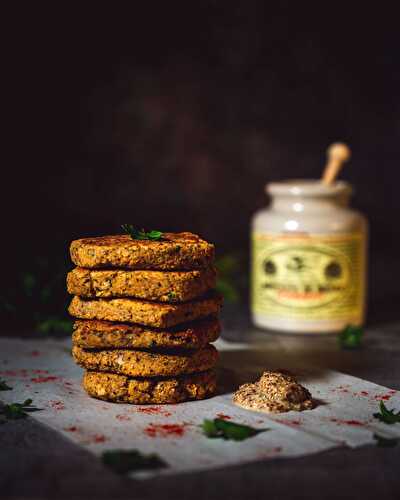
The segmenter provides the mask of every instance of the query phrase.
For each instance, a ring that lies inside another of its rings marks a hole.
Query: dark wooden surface
[[[397,467],[400,462],[400,445],[394,448],[381,448],[370,446],[354,450],[343,448],[303,458],[270,461],[193,474],[156,479],[149,481],[136,481],[117,476],[103,467],[96,458],[51,430],[46,428],[31,418],[0,426],[0,498],[113,498],[174,499],[189,498],[193,500],[219,498],[232,500],[249,498],[288,499],[378,499],[398,500],[400,492],[400,475]],[[367,330],[363,349],[351,352],[338,350],[335,339],[308,339],[261,333],[251,329],[244,314],[237,315],[234,310],[225,310],[226,335],[233,340],[251,339],[264,344],[271,356],[282,361],[282,366],[293,357],[314,365],[320,365],[340,370],[400,390],[400,323],[376,324]]]

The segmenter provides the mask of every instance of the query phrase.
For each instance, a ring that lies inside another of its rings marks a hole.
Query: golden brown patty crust
[[[216,273],[214,268],[210,267],[202,270],[186,271],[163,271],[135,270],[91,270],[77,267],[67,275],[67,288],[69,293],[83,297],[90,298],[133,297],[149,300],[165,302],[182,302],[189,301],[204,294],[209,290],[215,287],[216,281]]]
[[[74,323],[73,340],[74,344],[84,348],[106,349],[119,348],[179,348],[198,349],[210,342],[214,342],[219,336],[221,329],[218,318],[207,318],[201,320],[166,330],[159,330],[138,325],[94,320],[79,320]]]
[[[179,270],[191,270],[209,267],[214,258],[214,246],[196,235],[188,232],[180,233],[164,233],[162,239],[157,241],[147,240],[134,240],[128,235],[119,235],[79,239],[72,242],[70,248],[71,258],[76,266],[88,268],[106,268],[112,267],[134,269]]]
[[[222,303],[222,299],[220,295],[216,293],[211,293],[204,297],[193,301],[182,303],[173,304],[153,302],[136,299],[125,298],[107,299],[85,299],[74,296],[69,307],[69,313],[73,316],[82,319],[93,319],[132,323],[151,326],[158,328],[169,328],[179,324],[218,314]]]
[[[73,357],[78,364],[88,370],[114,373],[136,377],[156,377],[173,376],[209,370],[215,366],[218,360],[218,352],[212,345],[208,345],[198,350],[189,350],[171,353],[165,352],[154,352],[135,350],[123,350],[119,349],[111,350],[87,350],[75,345],[72,350]]]
[[[89,371],[85,372],[83,379],[83,385],[88,394],[93,397],[108,401],[135,404],[172,404],[190,400],[200,400],[211,396],[216,393],[217,383],[217,378],[214,370],[209,370],[204,372],[164,379],[151,378],[144,379],[132,378],[121,375],[106,373]]]

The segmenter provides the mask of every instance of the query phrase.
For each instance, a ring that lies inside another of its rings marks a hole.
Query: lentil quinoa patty
[[[191,270],[209,267],[214,258],[214,246],[193,233],[187,232],[180,233],[163,233],[162,239],[156,241],[150,240],[134,240],[128,235],[119,235],[79,239],[72,242],[70,246],[71,259],[76,266],[88,268],[108,268],[112,267],[134,269],[173,270]]]
[[[120,349],[108,350],[88,350],[77,346],[73,346],[72,352],[74,359],[78,364],[87,369],[104,372],[108,372],[136,377],[158,377],[173,376],[209,370],[215,366],[218,360],[218,352],[212,345],[208,345],[198,350],[188,350],[179,352],[155,352],[135,350],[124,350]]]
[[[88,298],[134,297],[149,300],[165,302],[183,302],[191,300],[204,294],[209,290],[215,287],[216,281],[216,273],[214,268],[210,267],[202,270],[186,271],[160,271],[138,270],[94,270],[77,267],[70,272],[67,277],[67,289],[70,294]]]
[[[210,293],[203,297],[189,302],[173,304],[147,301],[136,299],[124,298],[102,299],[84,299],[77,296],[74,296],[69,307],[69,313],[73,316],[82,319],[93,319],[133,323],[161,328],[169,328],[179,324],[203,318],[211,315],[215,315],[219,312],[222,302],[222,297],[216,293]]]
[[[159,330],[138,325],[94,320],[79,320],[74,323],[73,340],[73,344],[86,348],[106,349],[119,348],[179,348],[198,349],[205,346],[208,342],[213,342],[218,338],[221,328],[218,318],[207,318],[166,330]]]
[[[125,403],[140,404],[154,404],[177,403],[189,400],[199,400],[213,395],[216,391],[216,374],[214,370],[209,370],[199,373],[166,379],[148,378],[140,379],[127,377],[123,375],[90,371],[86,371],[83,378],[83,386],[89,395],[93,397],[108,401]]]

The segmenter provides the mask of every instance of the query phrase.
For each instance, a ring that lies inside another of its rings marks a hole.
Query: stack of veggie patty
[[[89,395],[105,400],[137,404],[154,403],[172,403],[208,397],[216,392],[216,377],[215,368],[219,354],[210,343],[216,340],[221,332],[218,314],[223,300],[215,291],[214,246],[191,233],[180,233],[163,233],[159,239],[134,239],[128,235],[122,235],[80,239],[72,242],[70,249],[72,260],[76,266],[67,276],[67,291],[74,296],[69,307],[70,314],[76,318],[73,334],[73,354],[75,361],[86,369],[82,383]]]

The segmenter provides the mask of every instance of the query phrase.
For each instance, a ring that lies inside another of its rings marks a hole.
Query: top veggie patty
[[[150,240],[134,240],[128,235],[119,235],[79,239],[72,242],[70,246],[71,258],[75,265],[86,268],[117,268],[140,269],[169,270],[189,270],[209,267],[214,258],[214,246],[193,233],[187,232],[180,233],[164,233],[162,239],[156,241]]]

